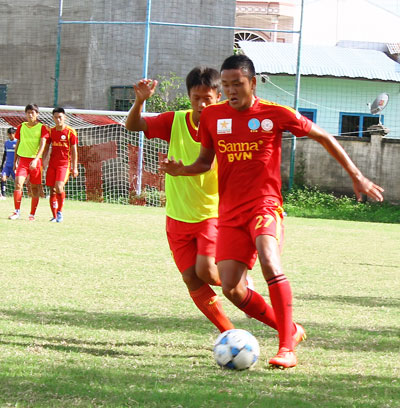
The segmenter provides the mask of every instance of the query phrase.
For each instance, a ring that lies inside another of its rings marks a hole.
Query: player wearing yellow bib
[[[210,285],[222,285],[215,264],[215,247],[217,232],[218,198],[218,187],[216,169],[212,169],[206,173],[197,176],[176,178],[166,175],[166,229],[168,242],[176,264],[181,273],[190,295],[199,310],[222,332],[233,328],[232,324],[225,314],[219,299]],[[134,85],[136,97],[126,121],[126,129],[133,131],[144,131],[146,138],[159,138],[169,143],[168,157],[179,157],[186,163],[190,163],[199,155],[200,143],[197,137],[197,128],[203,107],[218,102],[221,96],[221,85],[219,71],[204,67],[196,67],[187,75],[186,84],[192,109],[187,111],[167,112],[151,117],[141,117],[144,101],[153,95],[158,82],[150,79],[143,79]]]
[[[48,137],[48,131],[45,125],[38,121],[39,110],[37,104],[28,104],[25,108],[25,112],[27,121],[17,127],[16,136],[17,142],[15,152],[14,163],[13,168],[16,172],[14,197],[15,212],[8,218],[14,221],[20,217],[20,209],[23,192],[23,186],[25,181],[28,176],[30,177],[32,195],[31,204],[31,211],[29,217],[29,221],[34,221],[37,206],[39,201],[40,189],[42,181],[42,163],[41,158],[35,159],[40,148],[45,146],[46,140]]]

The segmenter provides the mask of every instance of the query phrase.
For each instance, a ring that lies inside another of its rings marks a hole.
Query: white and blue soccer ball
[[[257,339],[248,331],[240,329],[231,329],[220,334],[216,340],[214,347],[214,357],[218,365],[224,368],[236,370],[243,370],[248,369],[255,365],[258,359],[260,351]]]

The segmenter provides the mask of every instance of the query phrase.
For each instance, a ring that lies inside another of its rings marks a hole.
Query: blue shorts
[[[3,178],[4,176],[9,177],[11,176],[15,181],[15,174],[13,170],[13,164],[9,165],[4,165],[4,166],[1,174]]]

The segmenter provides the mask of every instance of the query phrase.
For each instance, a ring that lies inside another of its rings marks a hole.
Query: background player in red
[[[78,159],[77,146],[78,140],[76,130],[65,124],[66,117],[65,110],[61,107],[56,107],[52,112],[54,121],[56,125],[49,130],[49,135],[44,152],[44,157],[46,157],[51,144],[51,150],[49,162],[46,174],[46,185],[50,187],[50,206],[53,216],[51,222],[63,222],[63,207],[65,199],[65,185],[71,172],[75,179],[78,175]]]
[[[29,217],[29,221],[34,221],[37,207],[41,190],[42,178],[42,164],[41,155],[37,155],[38,151],[43,151],[48,133],[46,126],[38,121],[39,109],[36,104],[28,104],[25,108],[25,112],[27,121],[18,126],[15,137],[18,140],[16,145],[13,169],[16,176],[15,180],[14,201],[15,211],[8,219],[15,220],[20,217],[20,209],[23,192],[23,186],[26,179],[29,175],[32,196],[31,201],[31,209]]]
[[[300,326],[301,332],[296,335],[296,326],[292,320],[292,295],[289,282],[282,270],[280,255],[283,216],[280,173],[282,132],[288,130],[297,136],[308,136],[321,144],[339,163],[351,177],[357,198],[363,193],[378,201],[382,201],[382,189],[363,176],[334,137],[291,108],[263,100],[255,96],[256,81],[254,65],[250,59],[243,55],[235,55],[226,59],[221,67],[222,87],[228,100],[206,108],[202,113],[199,130],[202,146],[199,157],[192,165],[186,166],[180,161],[170,160],[161,167],[171,175],[192,175],[207,171],[217,156],[220,201],[219,206],[219,221],[216,258],[224,295],[247,314],[267,324],[275,320],[279,334],[279,349],[277,355],[268,361],[272,365],[287,368],[298,364],[294,349],[305,333]],[[268,288],[272,307],[268,306],[261,296],[245,286],[243,276],[253,267],[257,253]]]
[[[215,264],[215,247],[217,228],[218,202],[218,190],[216,169],[212,168],[209,172],[201,176],[179,179],[166,175],[166,211],[167,217],[166,226],[168,242],[175,261],[193,301],[199,309],[221,332],[234,327],[225,314],[220,301],[210,285],[220,285],[220,279]],[[201,147],[197,136],[197,126],[204,107],[218,101],[221,95],[221,87],[219,71],[205,67],[196,67],[187,75],[186,84],[192,108],[186,111],[166,112],[153,117],[144,117],[140,115],[145,101],[154,94],[157,82],[150,79],[143,79],[134,85],[136,99],[126,121],[126,129],[144,131],[146,138],[159,138],[169,143],[168,155],[179,153],[184,161],[192,162],[198,155]]]

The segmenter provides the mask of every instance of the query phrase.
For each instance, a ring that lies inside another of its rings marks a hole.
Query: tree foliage
[[[154,94],[146,103],[146,112],[160,112],[181,110],[190,108],[191,106],[188,96],[180,91],[184,83],[184,79],[171,72],[168,76],[161,75],[157,77],[158,84]]]

